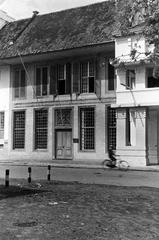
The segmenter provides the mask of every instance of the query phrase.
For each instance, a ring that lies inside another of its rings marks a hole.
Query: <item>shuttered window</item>
[[[13,121],[13,149],[24,149],[25,145],[25,111],[16,111],[18,112],[14,112]]]
[[[83,62],[80,64],[80,68],[81,82],[80,84],[81,88],[80,86],[81,90],[81,93],[90,93],[94,92],[94,87],[95,83],[94,85],[95,79],[95,66],[94,61],[85,61],[87,62]]]
[[[25,89],[26,83],[26,77],[25,70],[23,69],[14,69],[13,78],[13,86],[14,86],[13,90],[14,90],[13,94],[14,98],[24,98],[26,94],[26,87]]]
[[[35,149],[47,149],[47,144],[48,128],[48,110],[46,109],[40,109],[35,111]]]
[[[36,96],[45,96],[49,94],[49,90],[48,88],[49,84],[48,77],[48,68],[47,66],[45,67],[37,67],[36,70]]]

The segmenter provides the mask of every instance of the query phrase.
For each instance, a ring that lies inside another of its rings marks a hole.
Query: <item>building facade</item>
[[[22,20],[16,21],[5,26],[0,33],[1,44],[0,50],[1,54],[0,65],[0,92],[1,90],[0,121],[1,125],[0,134],[1,148],[0,161],[14,161],[30,163],[33,161],[46,164],[56,161],[64,160],[77,162],[81,161],[89,163],[98,162],[100,165],[108,155],[108,149],[110,145],[116,145],[116,119],[115,110],[110,107],[113,102],[115,105],[115,92],[114,67],[109,63],[109,59],[114,57],[114,51],[115,45],[111,36],[111,32],[114,22],[107,24],[105,19],[112,9],[108,1],[103,3],[91,5],[84,7],[38,16],[34,15],[32,19]]]
[[[150,57],[153,52],[153,46],[148,44],[142,34],[134,28],[133,33],[126,37],[117,37],[115,49],[116,53],[116,69],[117,79],[116,102],[114,106],[116,108],[117,120],[117,152],[122,158],[129,162],[129,165],[133,167],[141,167],[149,165],[154,165],[159,163],[158,152],[159,152],[158,143],[158,103],[159,99],[158,95],[159,87],[159,79],[153,77],[153,73],[154,65]]]

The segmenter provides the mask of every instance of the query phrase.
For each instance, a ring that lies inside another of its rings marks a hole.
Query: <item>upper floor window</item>
[[[112,66],[109,62],[108,64],[108,89],[109,91],[113,91],[115,88],[114,84],[115,85],[114,79],[115,81],[115,73],[114,66]]]
[[[80,76],[81,74],[81,93],[90,93],[94,92],[95,78],[95,66],[94,61],[85,61],[87,62],[82,62],[80,68],[81,72]]]
[[[70,94],[71,92],[71,64],[69,63],[64,64],[60,63],[62,64],[55,64],[50,66],[50,94],[56,95],[59,94],[59,95]]]
[[[43,67],[45,66],[41,67],[37,67],[36,70],[36,96],[45,96],[49,94],[49,90],[48,87],[49,89],[48,81],[49,83],[48,78],[48,68],[47,66]]]
[[[126,71],[126,88],[129,89],[133,89],[135,86],[135,80],[136,76],[135,71],[134,69],[130,70],[130,69]]]
[[[66,93],[66,65],[64,64],[59,64],[58,67],[58,94],[61,95],[62,95]]]
[[[159,87],[159,78],[154,78],[153,75],[153,68],[148,68],[147,71],[147,87],[150,88],[154,88]]]
[[[14,98],[24,98],[26,94],[26,87],[25,89],[26,83],[26,77],[25,70],[20,68],[18,69],[14,69],[13,85],[13,94]]]

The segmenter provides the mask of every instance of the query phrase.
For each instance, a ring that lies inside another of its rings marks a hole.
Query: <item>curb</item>
[[[60,168],[69,168],[86,169],[94,169],[113,170],[111,171],[116,170],[124,171],[125,170],[120,169],[117,168],[111,169],[107,167],[103,167],[102,165],[98,164],[90,164],[72,163],[67,164],[63,163],[49,163],[51,162],[43,163],[45,162],[40,163],[30,162],[31,163],[25,162],[0,162],[0,166],[20,167],[30,167],[28,166],[35,167],[48,167],[49,164],[51,167]],[[125,171],[137,171],[154,172],[159,172],[159,165],[158,168],[153,168],[148,166],[146,167],[129,167],[129,169]]]

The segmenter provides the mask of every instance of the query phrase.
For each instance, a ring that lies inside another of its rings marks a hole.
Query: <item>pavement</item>
[[[129,170],[127,171],[115,169],[101,168],[87,168],[63,167],[51,166],[51,180],[61,181],[68,182],[77,182],[87,184],[101,184],[121,186],[141,187],[152,187],[159,188],[159,171],[143,171]],[[27,181],[28,177],[28,166],[20,166],[0,165],[0,174],[1,184],[5,183],[5,170],[8,169],[10,170],[10,186],[12,183],[12,179],[23,179]],[[48,174],[47,166],[32,166],[31,170],[31,178],[37,182],[40,180],[47,180],[47,172]]]

